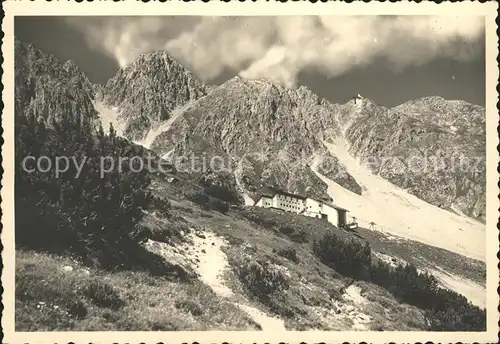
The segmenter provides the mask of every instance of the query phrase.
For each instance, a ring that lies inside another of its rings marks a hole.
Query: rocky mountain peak
[[[136,140],[143,139],[154,124],[171,118],[174,111],[190,102],[198,99],[208,93],[209,88],[205,85],[179,63],[165,52],[158,51],[141,55],[131,64],[119,70],[115,77],[109,80],[100,90],[99,97],[105,104],[119,109],[121,120],[126,124],[124,133],[126,137]]]
[[[176,60],[165,51],[153,51],[155,52],[144,53],[139,55],[130,65],[122,69],[126,69],[124,70],[142,69],[142,70],[151,68],[156,69],[159,71],[170,71],[170,69],[180,69],[187,74],[191,74],[188,70],[183,67],[181,63]]]
[[[16,116],[35,116],[47,123],[54,121],[59,122],[62,118],[70,117],[81,122],[88,122],[93,128],[98,122],[98,117],[92,102],[94,97],[91,84],[85,76],[73,62],[64,64],[51,54],[46,54],[33,45],[16,40],[15,45],[15,65],[16,83],[15,88]]]
[[[421,120],[431,122],[445,130],[450,130],[455,133],[468,136],[473,136],[478,138],[480,142],[484,142],[485,134],[485,119],[486,121],[485,110],[483,107],[460,100],[448,100],[438,96],[429,96],[409,101],[393,108],[392,110]],[[479,136],[483,136],[482,140]]]
[[[350,153],[362,160],[369,158],[378,162],[374,169],[376,173],[398,186],[430,203],[449,210],[454,209],[484,221],[485,187],[485,112],[484,108],[463,101],[447,100],[439,96],[431,96],[412,100],[390,109],[378,105],[363,98],[363,104],[358,111],[352,111],[352,104],[343,108],[341,122],[345,127],[344,134],[349,143]],[[412,161],[421,161],[421,165],[427,164],[423,171],[413,168]],[[466,169],[456,168],[456,161],[469,165]]]
[[[95,87],[88,78],[81,70],[74,61],[68,59],[63,65],[63,69],[73,78],[75,82],[79,83],[79,87],[89,94],[91,94],[93,98],[96,92]]]
[[[71,74],[80,74],[81,72],[79,68],[74,61],[70,60],[67,60],[63,65],[63,67],[66,71],[67,72]]]

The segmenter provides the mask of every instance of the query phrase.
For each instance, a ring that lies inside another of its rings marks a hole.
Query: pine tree
[[[36,121],[35,115],[32,113],[27,116],[20,116],[16,122],[16,225],[16,235],[20,238],[19,243],[31,247],[39,246],[48,249],[68,250],[85,258],[96,259],[108,266],[118,266],[126,253],[126,249],[135,246],[130,236],[142,215],[142,208],[147,207],[150,197],[147,188],[149,184],[148,171],[133,172],[125,163],[121,173],[117,165],[120,156],[138,154],[135,149],[131,149],[128,141],[117,138],[114,128],[110,127],[109,135],[105,136],[101,125],[94,134],[88,122],[84,121],[78,116],[68,116],[61,118],[59,122],[52,120],[50,128],[46,128],[43,121]],[[56,178],[54,173],[26,173],[22,168],[22,160],[28,155],[49,157],[53,163],[56,157],[64,156],[75,159],[80,163],[86,159],[79,176],[75,179],[77,170],[74,164],[70,164],[67,172]],[[100,172],[100,163],[103,156],[112,158],[116,167],[101,179]],[[36,221],[22,221],[36,218]]]

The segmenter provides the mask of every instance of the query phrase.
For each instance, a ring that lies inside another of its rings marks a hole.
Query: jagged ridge
[[[178,155],[199,154],[227,157],[228,167],[236,171],[239,184],[250,194],[264,185],[271,185],[291,191],[314,195],[318,197],[327,197],[325,184],[316,177],[309,167],[314,155],[319,155],[328,160],[332,169],[342,169],[341,163],[326,150],[321,141],[340,134],[340,129],[335,115],[339,107],[320,98],[305,87],[301,87],[295,90],[275,85],[265,80],[246,80],[236,77],[214,89],[206,96],[192,104],[172,125],[168,130],[159,135],[153,143],[152,148],[161,154],[174,150]],[[342,185],[358,193],[361,189],[350,176],[339,176],[335,180]]]
[[[93,128],[100,122],[93,104],[93,94],[89,89],[86,77],[68,63],[64,65],[52,55],[44,53],[32,45],[15,40],[15,110],[16,116],[24,116],[33,115],[49,124],[53,121],[60,122],[61,118],[69,117],[74,118],[78,117],[81,122],[89,122]]]
[[[350,145],[351,153],[362,160],[370,160],[373,171],[398,186],[428,202],[448,210],[457,211],[485,221],[485,111],[482,107],[461,101],[449,101],[439,97],[426,97],[405,103],[392,109],[388,109],[370,102],[364,103],[360,110],[347,124],[346,137]]]
[[[144,139],[153,124],[169,119],[176,108],[184,105],[188,102],[199,98],[206,94],[208,89],[204,84],[197,79],[179,63],[163,51],[146,54],[142,54],[133,64],[119,70],[116,76],[111,79],[103,86],[99,93],[99,97],[107,105],[117,107],[120,112],[120,120],[125,122],[124,134],[128,139],[139,140]]]

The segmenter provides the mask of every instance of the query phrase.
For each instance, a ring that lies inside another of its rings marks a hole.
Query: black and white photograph
[[[498,318],[488,328],[487,313],[497,318],[498,294],[488,286],[498,278],[496,254],[487,247],[499,238],[495,232],[498,205],[498,188],[487,195],[487,159],[497,159],[497,138],[487,135],[487,105],[497,101],[496,93],[487,101],[487,56],[486,16],[477,14],[283,15],[102,15],[76,15],[15,15],[11,40],[14,84],[10,106],[12,134],[3,136],[13,146],[10,162],[12,171],[12,226],[2,230],[12,232],[13,327],[15,332],[84,332],[245,331],[275,333],[298,331],[363,333],[366,341],[370,332],[410,332],[498,333]]]

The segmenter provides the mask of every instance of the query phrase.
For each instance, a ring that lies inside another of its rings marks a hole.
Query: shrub
[[[229,204],[219,199],[215,198],[210,198],[209,201],[209,208],[213,210],[215,210],[221,213],[226,214],[229,210]]]
[[[203,209],[205,210],[209,210],[209,196],[204,193],[203,191],[199,190],[198,191],[194,191],[186,193],[186,198],[190,201],[197,204]]]
[[[163,197],[153,196],[152,195],[151,203],[152,207],[156,210],[158,210],[161,214],[165,215],[169,214],[171,209],[171,205],[168,199]]]
[[[238,268],[237,273],[239,279],[248,292],[262,301],[269,301],[271,295],[285,291],[289,289],[289,277],[277,266],[266,261],[246,259]]]
[[[278,227],[278,231],[290,238],[293,242],[299,243],[303,243],[307,242],[307,235],[305,231],[301,229],[286,225],[282,225]]]
[[[236,190],[236,186],[234,176],[230,174],[208,172],[208,173],[202,176],[199,181],[199,185],[204,188],[203,189],[206,194],[210,196],[231,204],[236,204],[238,205],[243,203],[243,200]]]
[[[308,313],[303,308],[298,307],[291,302],[287,294],[282,292],[274,293],[271,298],[268,299],[266,303],[268,305],[271,312],[279,316],[287,318],[291,318],[304,316]]]
[[[141,225],[139,235],[142,240],[146,239],[150,239],[155,241],[167,243],[171,243],[173,239],[182,237],[182,233],[190,231],[188,225],[178,221],[174,221],[174,219],[170,219],[167,223],[162,221],[158,223],[151,222],[147,223]]]
[[[430,323],[430,331],[486,331],[485,316],[485,312],[477,307],[470,305],[466,306],[464,303],[463,306],[458,310],[452,307],[440,311],[432,310],[428,311],[426,315]]]
[[[321,238],[313,243],[313,250],[316,255],[325,265],[329,266],[338,272],[347,276],[365,279],[368,275],[371,264],[371,250],[368,243],[363,243],[355,239],[341,239],[336,235],[332,233],[327,233]]]
[[[214,210],[223,213],[227,213],[229,210],[229,204],[217,198],[210,197],[202,191],[198,189],[198,191],[191,192],[186,194],[186,198],[191,201],[199,205],[202,209],[207,210]]]
[[[126,163],[124,157],[145,156],[148,152],[124,139],[115,136],[116,132],[110,127],[109,135],[105,135],[101,126],[96,134],[89,121],[81,121],[80,115],[64,116],[48,125],[38,120],[34,113],[16,113],[15,132],[16,130],[15,174],[16,244],[29,248],[58,253],[70,253],[81,258],[87,262],[114,268],[121,264],[123,255],[133,257],[123,249],[137,246],[137,242],[131,243],[130,236],[143,216],[143,209],[147,209],[151,200],[149,188],[150,180],[149,172],[146,168],[136,172],[136,167]],[[68,164],[67,169],[59,177],[55,173],[27,172],[21,168],[21,161],[28,155],[35,157],[45,156],[52,164],[61,156],[87,157],[82,162],[81,168]],[[108,158],[106,167],[116,166],[102,175],[102,156]]]
[[[194,301],[190,300],[176,300],[175,303],[175,307],[178,309],[182,308],[183,309],[184,309],[190,313],[194,316],[201,316],[203,313],[203,309],[200,305],[200,304]]]
[[[362,243],[356,240],[342,240],[332,233],[328,233],[319,240],[314,242],[313,247],[314,252],[322,262],[344,275],[361,279],[367,279],[391,292],[397,299],[425,310],[429,321],[431,330],[448,331],[484,331],[486,327],[486,314],[485,310],[473,305],[463,296],[453,291],[440,288],[435,277],[425,272],[420,272],[413,264],[400,265],[395,268],[385,262],[378,260],[372,263],[370,246],[366,243]]]
[[[296,263],[300,262],[299,261],[296,251],[294,248],[283,248],[279,249],[273,249],[273,252],[280,256],[285,258]]]
[[[436,331],[484,331],[486,328],[486,318],[485,311],[476,306],[472,305],[465,297],[453,291],[440,288],[436,279],[431,275],[427,273],[419,272],[413,264],[400,265],[395,268],[384,262],[379,261],[372,265],[370,273],[372,282],[385,288],[397,298],[402,301],[426,310],[426,316],[429,321],[431,330]]]
[[[109,285],[105,283],[98,281],[93,281],[84,286],[82,291],[83,295],[92,301],[96,306],[100,307],[109,308],[115,310],[121,308],[124,304],[123,299],[122,301],[117,292]]]
[[[236,204],[240,204],[239,196],[235,190],[232,190],[226,187],[217,185],[207,185],[209,186],[204,186],[204,192],[208,195],[226,202]]]
[[[327,291],[330,298],[330,299],[334,300],[339,301],[341,300],[343,295],[345,292],[345,288],[341,287],[343,288],[329,288],[328,291]]]

